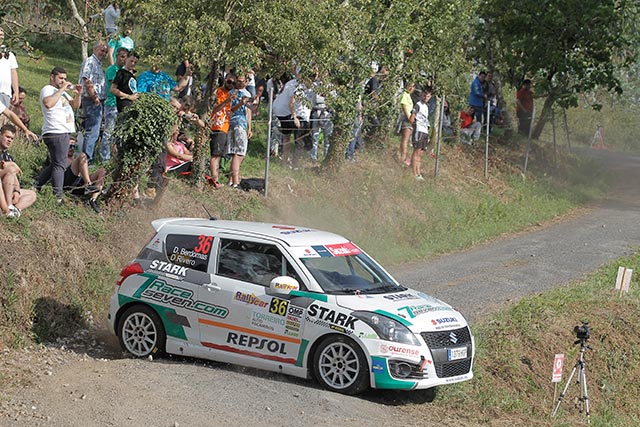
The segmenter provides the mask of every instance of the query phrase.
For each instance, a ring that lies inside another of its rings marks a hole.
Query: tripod
[[[587,423],[590,425],[590,414],[586,375],[586,363],[584,359],[584,354],[586,349],[593,349],[586,344],[587,338],[581,338],[573,343],[581,345],[579,357],[575,364],[567,382],[558,400],[552,415],[555,418],[560,405],[575,374],[578,371],[577,383],[580,388],[580,395],[579,399],[580,405],[580,413],[582,413],[586,410]]]

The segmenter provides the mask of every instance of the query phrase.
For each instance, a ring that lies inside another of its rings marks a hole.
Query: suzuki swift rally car
[[[137,357],[166,353],[203,358],[284,373],[304,378],[313,376],[326,389],[355,395],[369,387],[385,389],[424,389],[471,379],[475,347],[473,337],[464,317],[450,306],[423,293],[401,286],[379,265],[355,244],[338,235],[302,227],[230,221],[170,218],[152,222],[156,233],[132,263],[123,269],[110,302],[109,327],[118,337],[123,349]]]

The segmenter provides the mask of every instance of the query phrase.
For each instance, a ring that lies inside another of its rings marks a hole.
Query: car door
[[[267,294],[270,282],[276,276],[289,275],[299,280],[299,275],[281,249],[273,242],[227,236],[221,236],[216,242],[215,269],[212,279],[212,288],[202,291],[200,298],[204,303],[221,305],[229,310],[226,317],[205,314],[201,319],[201,339],[204,345],[211,348],[273,361],[275,363],[296,363],[300,345],[301,315],[297,321],[288,320],[289,301],[284,298],[276,298]]]

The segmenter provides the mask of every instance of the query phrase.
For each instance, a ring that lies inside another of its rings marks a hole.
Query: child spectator
[[[481,123],[477,121],[474,122],[474,107],[470,105],[466,109],[460,113],[461,129],[462,142],[471,145],[480,138],[481,127]]]
[[[429,109],[428,104],[432,94],[432,89],[427,86],[422,91],[420,100],[415,104],[410,117],[410,121],[414,124],[412,138],[413,151],[411,159],[411,163],[414,175],[417,180],[423,181],[424,179],[421,173],[421,161],[423,152],[428,149],[430,124],[429,121]]]
[[[134,75],[136,65],[140,56],[134,51],[130,51],[127,56],[123,67],[117,71],[116,75],[110,87],[110,91],[116,98],[116,105],[119,114],[134,101],[139,98],[136,79]]]
[[[228,154],[232,156],[230,170],[230,180],[229,184],[235,188],[239,187],[240,181],[239,169],[246,155],[249,141],[252,135],[252,111],[246,105],[251,102],[253,98],[250,93],[246,88],[247,81],[245,76],[239,75],[236,79],[236,97],[231,103],[231,112],[233,113],[230,120],[230,128],[231,134],[229,139]]]
[[[166,149],[167,153],[166,158],[166,172],[173,172],[177,173],[190,172],[192,168],[193,155],[181,140],[178,139],[179,131],[176,127],[172,133],[171,140],[166,145]]]

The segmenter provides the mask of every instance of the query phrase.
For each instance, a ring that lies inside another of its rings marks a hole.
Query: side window
[[[213,236],[196,235],[169,234],[166,238],[164,247],[166,259],[170,262],[177,265],[186,267],[203,272],[207,272],[208,266],[213,240]]]
[[[292,266],[287,261],[281,252],[275,245],[230,239],[220,239],[217,274],[223,276],[268,287],[273,278],[284,275],[295,278],[303,286],[302,282]]]

